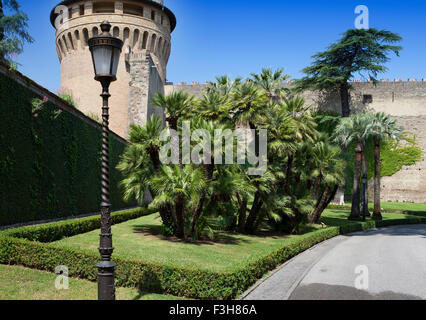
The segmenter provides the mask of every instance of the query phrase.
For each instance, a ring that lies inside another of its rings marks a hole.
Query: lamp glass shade
[[[120,58],[121,50],[120,48],[114,48],[114,54],[113,58],[112,71],[111,71],[113,76],[116,76],[119,62]]]
[[[112,55],[114,48],[111,46],[108,45],[104,46],[98,46],[94,47],[92,52],[96,75],[109,75],[114,76],[115,74],[111,74],[111,66],[113,55]],[[115,72],[116,74],[116,69],[115,68]]]

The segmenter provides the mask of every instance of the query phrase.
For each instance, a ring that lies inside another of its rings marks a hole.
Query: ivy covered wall
[[[66,217],[97,212],[100,205],[101,129],[95,122],[86,119],[64,103],[58,103],[58,99],[47,91],[35,90],[21,82],[21,78],[29,79],[19,75],[0,73],[0,225],[5,225]],[[110,145],[111,183],[111,199],[114,210],[133,207],[136,203],[125,203],[122,199],[122,193],[118,186],[122,176],[115,168],[125,147],[125,141],[111,134]],[[35,112],[31,101],[36,98],[48,100]]]

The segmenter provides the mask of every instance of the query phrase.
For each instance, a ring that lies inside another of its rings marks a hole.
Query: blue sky
[[[172,35],[172,52],[168,67],[168,80],[176,83],[197,81],[202,83],[219,75],[247,76],[252,72],[259,72],[262,67],[282,67],[294,78],[300,77],[302,69],[310,64],[312,55],[324,49],[332,42],[338,39],[341,33],[354,26],[355,15],[354,10],[357,5],[367,5],[370,12],[370,27],[389,30],[400,34],[403,38],[402,44],[404,48],[399,58],[393,57],[388,66],[389,72],[380,77],[387,78],[426,78],[426,1],[418,0],[397,1],[393,0],[357,1],[347,0],[301,0],[297,1],[277,0],[263,1],[243,0],[165,0],[165,4],[176,14],[178,23]],[[60,1],[54,0],[20,0],[22,8],[29,16],[30,31],[36,42],[25,47],[25,52],[17,61],[22,64],[19,70],[48,89],[55,90],[60,87],[60,67],[55,48],[55,32],[49,21],[50,10]]]

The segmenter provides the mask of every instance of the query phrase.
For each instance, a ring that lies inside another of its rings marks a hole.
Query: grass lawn
[[[215,242],[209,242],[191,243],[168,239],[159,235],[161,228],[161,222],[158,214],[154,214],[113,226],[112,231],[115,250],[114,255],[173,266],[177,266],[216,271],[232,271],[254,261],[272,251],[281,247],[285,242],[297,237],[285,235],[251,236],[231,233],[217,232]],[[62,240],[55,243],[60,246],[68,246],[97,251],[99,239],[99,230]]]
[[[426,216],[426,203],[422,204],[416,203],[411,203],[391,202],[381,202],[381,207],[386,210],[395,210],[399,211],[416,212],[423,212]],[[372,204],[368,205],[372,208],[374,207],[374,204]]]
[[[69,290],[57,290],[55,287],[55,280],[58,275],[46,272],[24,268],[19,266],[12,266],[0,265],[0,300],[97,300],[97,284],[89,281],[69,278]],[[117,288],[116,296],[118,300],[175,300],[175,297],[165,295],[140,293],[137,289],[121,288]]]
[[[252,236],[221,232],[216,233],[217,239],[213,242],[189,243],[164,238],[158,234],[161,228],[158,214],[154,214],[113,226],[112,230],[115,250],[113,255],[149,262],[153,262],[173,266],[184,267],[196,269],[218,271],[234,271],[282,247],[287,243],[294,241],[300,236],[281,235],[277,234],[273,235],[269,234],[262,236]],[[54,243],[59,246],[66,246],[97,251],[99,235],[98,230],[62,240]],[[348,221],[349,210],[326,210],[323,220],[328,226],[337,226],[358,222]],[[385,213],[384,219],[408,219],[412,216],[395,213]],[[321,226],[313,226],[312,231]]]
[[[423,204],[419,203],[412,203],[392,202],[381,202],[381,208],[384,209],[384,213],[404,213],[413,214],[421,216],[426,216],[426,203]],[[349,209],[349,211],[351,207],[349,203],[344,206],[339,206],[333,205],[329,206],[334,209]],[[372,211],[374,207],[374,203],[369,203],[369,209]]]
[[[322,222],[329,226],[339,226],[351,224],[356,224],[361,222],[355,221],[351,221],[347,220],[349,215],[350,211],[346,210],[336,209],[328,209],[322,218]],[[383,215],[383,220],[407,219],[409,219],[415,216],[405,214],[389,212],[385,212]],[[368,217],[367,220],[371,220]]]

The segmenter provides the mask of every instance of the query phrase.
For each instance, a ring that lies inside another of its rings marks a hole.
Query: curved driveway
[[[407,225],[367,231],[336,237],[318,245],[292,259],[243,295],[243,299],[248,300],[339,300],[354,299],[358,300],[411,299],[426,299],[426,225]]]

